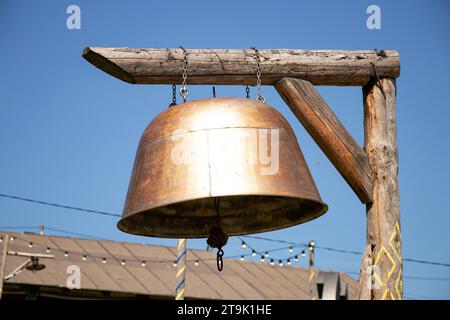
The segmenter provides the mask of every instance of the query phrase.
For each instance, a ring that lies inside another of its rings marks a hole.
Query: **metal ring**
[[[222,259],[224,252],[223,254],[223,250],[220,248],[219,247],[217,254],[217,267],[219,271],[222,271],[223,269],[223,257]]]
[[[180,90],[180,94],[185,100],[189,94],[188,89],[186,87],[182,87]]]

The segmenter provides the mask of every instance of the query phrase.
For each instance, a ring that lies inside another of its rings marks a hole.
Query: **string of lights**
[[[302,243],[290,242],[282,240],[257,236],[246,235],[241,237],[248,238],[252,238],[260,240],[263,240],[271,242],[282,243],[288,243],[294,246],[309,246],[306,244]],[[408,262],[440,266],[446,267],[450,267],[450,263],[436,262],[435,261],[423,260],[407,258],[403,258],[403,261]],[[316,245],[315,248],[329,251],[348,254],[357,255],[361,256],[363,253],[361,252],[349,250],[333,248],[324,246],[320,246]]]
[[[23,197],[9,194],[0,193],[0,197],[33,203],[43,205],[66,209],[73,210],[80,212],[84,212],[92,214],[98,214],[106,216],[117,217],[121,217],[121,215],[109,212],[88,209],[72,206],[45,201],[28,198]],[[307,247],[308,245],[304,243],[300,243],[287,241],[283,240],[251,235],[241,236],[244,238],[251,238],[259,240],[263,240],[273,242],[288,244],[293,247]],[[409,262],[422,264],[439,266],[446,267],[450,267],[450,263],[446,263],[424,260],[415,259],[407,258],[403,258],[403,262]],[[335,252],[347,254],[357,255],[361,256],[363,253],[361,252],[322,246],[315,246],[316,249],[320,249]],[[287,261],[287,259],[292,259],[292,255],[291,257],[278,260]],[[299,254],[302,255],[303,251]]]
[[[26,245],[27,243],[29,248],[42,248],[42,252],[44,252],[48,254],[58,252],[62,254],[65,258],[81,257],[81,261],[85,261],[97,259],[101,260],[103,264],[107,263],[108,259],[110,259],[118,263],[123,266],[130,262],[138,262],[144,267],[149,263],[171,264],[176,268],[176,260],[144,260],[133,257],[125,259],[121,257],[118,257],[110,253],[106,256],[91,254],[85,252],[65,250],[58,247],[52,246],[42,243],[38,241],[31,241],[27,238],[15,235],[9,237],[9,241],[13,242],[19,240],[23,241]],[[214,261],[216,260],[215,256],[210,258],[202,259],[188,259],[187,262],[192,263],[197,267],[201,262],[210,261]],[[243,255],[234,255],[225,257],[225,259],[235,259],[244,256],[251,256],[251,252]],[[267,251],[270,252],[279,251],[285,248],[277,248]],[[4,240],[3,236],[0,236],[0,243]],[[55,229],[53,228],[47,228],[45,229]],[[64,230],[58,229],[60,231]]]
[[[241,248],[245,250],[247,249],[251,250],[250,256],[255,257],[260,256],[259,262],[265,263],[267,259],[271,266],[274,266],[277,262],[278,266],[282,266],[285,264],[289,266],[294,262],[298,262],[300,260],[299,257],[305,257],[306,253],[304,249],[294,254],[294,247],[306,247],[302,244],[292,244],[289,246],[284,247],[273,250],[269,250],[261,251],[257,250],[252,246],[248,242],[244,241],[242,237],[237,237],[241,242]],[[291,255],[287,257],[283,258],[278,258],[270,256],[269,252],[285,251],[283,250],[287,250]],[[240,258],[241,261],[245,260],[245,255],[242,255]]]
[[[260,262],[267,262],[272,266],[283,266],[285,262],[289,267],[294,262],[299,262],[299,257],[305,257],[306,253],[304,250],[287,258],[280,259],[270,256],[271,253],[283,251],[287,249],[289,253],[294,252],[295,245],[289,246],[285,246],[265,251],[261,251],[257,250],[251,245],[240,237],[237,238],[241,241],[241,248],[245,250],[249,248],[250,252],[242,254],[227,256],[226,259],[234,259],[239,258],[242,262],[247,257],[255,257],[260,256]],[[108,258],[102,256],[83,253],[76,251],[68,251],[58,248],[50,247],[38,242],[31,242],[27,239],[19,236],[12,236],[10,239],[14,241],[18,239],[28,242],[28,248],[38,247],[42,247],[47,254],[57,252],[63,253],[65,258],[81,257],[81,261],[87,261],[95,259],[101,259],[102,263],[106,265]],[[177,266],[174,260],[141,260],[136,258],[124,260],[108,253],[110,259],[124,266],[128,263],[135,262],[140,263],[142,267],[146,267],[150,263],[171,264],[175,267]],[[404,279],[420,281],[450,281],[450,278],[440,277],[436,277],[414,276],[404,275]],[[81,235],[92,238],[96,237],[84,234],[83,234],[61,229],[49,227],[45,227],[48,230],[74,235]],[[207,259],[191,259],[187,261],[195,266],[199,266],[201,262],[212,261],[216,259],[212,257]],[[39,226],[8,226],[10,230],[17,229],[39,229]],[[358,275],[358,272],[346,271],[347,274]],[[3,242],[3,236],[0,236],[0,242]],[[5,226],[1,226],[2,230],[7,228]],[[275,242],[279,242],[275,239],[270,239]]]
[[[304,257],[306,255],[305,250],[302,250],[297,253],[290,256],[286,258],[279,258],[273,257],[269,258],[269,253],[279,252],[281,251],[288,250],[289,253],[294,253],[294,247],[299,246],[297,245],[284,246],[282,247],[269,250],[260,251],[255,249],[244,241],[243,241],[241,237],[237,237],[241,242],[241,247],[244,249],[248,247],[251,251],[250,253],[242,254],[231,256],[226,257],[227,259],[240,258],[241,261],[246,259],[244,258],[249,256],[253,257],[260,256],[260,262],[266,262],[266,260],[270,261],[271,265],[274,265],[276,260],[279,265],[283,265],[284,261],[287,265],[291,265],[291,261],[298,262],[300,257]],[[109,239],[102,238],[80,233],[65,230],[46,226],[45,229],[56,232],[65,234],[79,236],[92,239],[99,240],[107,240]],[[41,227],[37,226],[1,226],[0,229],[8,229],[15,230],[13,229],[32,230],[37,230]],[[159,260],[155,262],[168,262],[166,261],[159,261]],[[195,260],[196,264],[200,261]],[[299,245],[302,247],[307,245]]]

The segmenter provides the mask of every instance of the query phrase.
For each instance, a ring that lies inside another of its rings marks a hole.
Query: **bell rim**
[[[257,196],[266,197],[288,198],[311,202],[320,206],[320,210],[311,214],[304,215],[302,219],[298,219],[295,221],[281,225],[268,226],[255,232],[227,232],[227,236],[238,236],[261,233],[284,229],[308,222],[316,219],[324,215],[329,209],[328,205],[320,199],[319,200],[309,197],[301,197],[289,195],[272,194],[262,194],[264,193],[252,194],[223,194],[219,196],[210,196],[211,200],[215,197],[253,197]],[[125,220],[129,221],[133,216],[144,214],[149,211],[167,206],[167,204],[162,204],[147,210],[143,210],[128,214],[126,217],[122,216],[122,218],[117,222],[116,227],[121,231],[125,233],[141,236],[171,239],[185,238],[188,239],[196,239],[207,238],[208,236],[207,232],[200,235],[165,235],[155,232],[139,232],[124,224]],[[175,202],[170,202],[171,205],[174,205],[192,201],[204,199],[205,197],[200,196],[198,197],[194,197]],[[147,214],[152,215],[152,212]]]

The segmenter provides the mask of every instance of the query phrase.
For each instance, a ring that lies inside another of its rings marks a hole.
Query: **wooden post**
[[[187,253],[186,246],[186,239],[178,239],[177,248],[177,256],[176,260],[177,266],[176,283],[175,294],[175,300],[184,300],[184,296],[186,283],[185,275],[186,271],[186,257]]]
[[[331,109],[322,98],[312,83],[304,80],[288,78],[285,78],[275,84],[275,87],[283,99],[314,140],[339,172],[359,198],[362,203],[370,203],[372,199],[371,171],[369,166],[367,154],[364,151],[353,138]]]
[[[316,280],[317,276],[315,270],[315,265],[314,267],[315,259],[315,251],[314,253],[315,246],[315,242],[310,240],[309,245],[309,282],[309,294],[310,300],[316,300],[318,299],[317,288]]]
[[[369,298],[364,292],[370,292],[370,298],[376,300],[383,299],[403,299],[402,270],[402,257],[398,179],[398,163],[396,117],[396,88],[394,79],[384,78],[379,81],[373,80],[363,88],[364,106],[365,149],[369,158],[369,163],[373,173],[373,202],[367,205],[366,209],[367,215],[367,247],[363,259],[369,259],[372,264],[368,270],[362,270],[359,281],[360,299]],[[369,271],[372,281],[363,280]]]
[[[3,286],[5,274],[6,266],[6,260],[8,252],[8,247],[9,237],[10,236],[6,235],[3,240],[4,242],[1,259],[0,272],[0,301],[2,298],[3,290]]]

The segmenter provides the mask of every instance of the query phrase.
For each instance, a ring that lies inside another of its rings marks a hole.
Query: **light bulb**
[[[85,254],[82,258],[83,261],[86,261],[87,258]]]
[[[241,247],[242,249],[246,249],[247,247],[246,243],[243,241],[242,242]]]
[[[173,263],[173,267],[177,267],[177,262],[176,261]]]
[[[294,260],[295,262],[299,262],[297,261],[299,260],[297,255],[295,255]]]
[[[301,254],[302,257],[305,257],[306,254],[304,249]]]
[[[256,251],[254,250],[252,250],[252,256],[255,257],[256,255]]]
[[[278,264],[281,268],[283,265],[283,264],[281,260],[280,259]]]
[[[287,261],[287,265],[291,265],[291,262],[289,258]]]
[[[240,261],[244,261],[245,260],[244,256],[241,256],[240,259]]]
[[[269,253],[267,252],[266,251],[264,255],[266,258],[269,257]]]
[[[274,265],[274,261],[272,258],[270,261],[270,265],[273,266]]]
[[[31,248],[33,247],[33,242],[29,242],[29,246],[28,244],[29,248]]]
[[[141,266],[144,267],[146,266],[146,262],[144,261],[142,261]]]
[[[47,246],[46,253],[50,253],[50,248],[48,247]]]
[[[290,252],[288,253],[292,253],[293,251],[293,247],[289,247],[288,251]]]
[[[66,257],[68,257],[68,255],[69,255],[67,251],[64,253],[65,258]]]
[[[107,263],[106,262],[106,258],[103,258],[102,261],[103,264]]]
[[[265,261],[264,256],[261,256],[260,261],[260,262],[264,263]]]
[[[122,260],[121,263],[122,266],[125,266],[126,262],[125,260]]]
[[[197,259],[194,264],[195,266],[199,266],[199,262]]]

